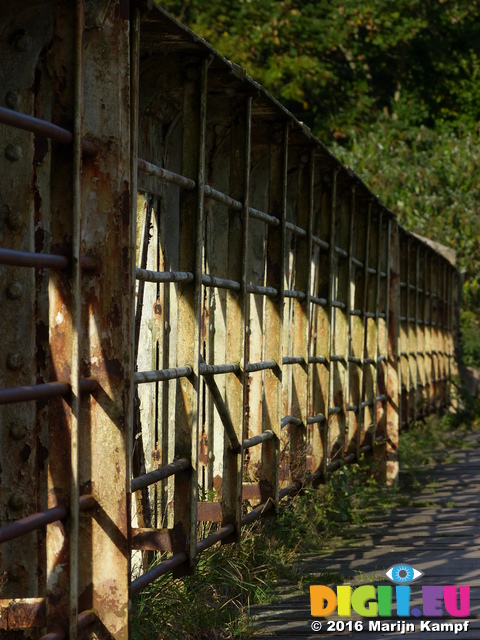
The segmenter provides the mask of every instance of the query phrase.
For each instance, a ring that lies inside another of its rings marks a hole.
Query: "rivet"
[[[310,157],[306,154],[303,154],[301,157],[301,162],[305,164],[308,162],[309,158]]]
[[[9,212],[6,218],[6,221],[7,225],[11,231],[18,232],[22,227],[22,221],[20,216],[15,212]]]
[[[7,368],[13,371],[17,371],[22,368],[24,363],[24,359],[22,354],[18,352],[13,352],[15,353],[10,353],[7,357]]]
[[[12,300],[16,300],[21,298],[23,294],[23,286],[19,281],[15,280],[10,282],[6,290],[7,297]]]
[[[24,566],[19,563],[16,563],[9,569],[8,574],[9,580],[16,583],[21,582],[25,580],[27,576],[27,572]]]
[[[7,159],[13,162],[20,160],[22,156],[22,150],[20,146],[18,145],[10,144],[6,147],[5,151],[5,155]]]
[[[16,493],[15,493],[11,495],[9,499],[8,504],[11,509],[15,511],[19,511],[24,508],[25,503],[24,499],[20,494]]]
[[[16,40],[14,45],[16,50],[20,52],[24,52],[27,51],[31,44],[31,39],[28,35],[24,34],[18,36]]]
[[[193,67],[189,67],[186,71],[186,78],[192,81],[197,80],[199,77],[199,71],[197,68]]]
[[[16,423],[15,423],[11,425],[9,430],[9,434],[12,439],[16,441],[21,441],[25,436],[26,431],[24,426],[20,424]]]
[[[12,109],[16,108],[18,104],[20,96],[19,95],[16,91],[10,91],[6,94],[5,99],[5,101],[8,107]]]
[[[272,137],[275,143],[279,143],[282,142],[283,138],[283,134],[281,132],[277,131],[276,133],[275,131]]]

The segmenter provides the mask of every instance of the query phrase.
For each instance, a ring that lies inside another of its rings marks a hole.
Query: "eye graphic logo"
[[[397,584],[408,584],[418,579],[425,574],[423,572],[418,570],[406,564],[398,564],[394,565],[387,570],[385,575],[388,579]]]

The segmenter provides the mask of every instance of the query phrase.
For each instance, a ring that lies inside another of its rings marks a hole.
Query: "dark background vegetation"
[[[163,0],[161,5],[213,45],[221,54],[246,68],[248,73],[279,99],[348,165],[352,167],[389,208],[396,213],[402,225],[457,250],[457,263],[463,277],[463,308],[461,321],[465,364],[480,366],[480,327],[478,310],[480,306],[480,0],[322,0],[315,2],[294,0],[184,0]]]

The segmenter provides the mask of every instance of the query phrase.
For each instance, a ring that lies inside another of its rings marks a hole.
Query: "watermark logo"
[[[470,586],[445,585],[422,586],[422,608],[411,608],[411,589],[410,584],[422,577],[425,573],[407,564],[392,565],[384,574],[396,586],[382,585],[363,585],[354,589],[349,585],[338,585],[335,591],[326,585],[311,585],[310,590],[311,615],[315,617],[328,617],[336,611],[339,617],[350,618],[354,613],[366,618],[385,617],[392,617],[393,602],[396,606],[396,614],[397,618],[416,617],[438,618],[444,616],[444,609],[449,617],[464,618],[470,616]]]
[[[418,570],[408,565],[404,564],[401,564],[390,567],[385,573],[386,577],[393,582],[399,584],[407,584],[412,582],[424,575],[424,572]]]

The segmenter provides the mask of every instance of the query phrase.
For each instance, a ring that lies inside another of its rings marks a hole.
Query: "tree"
[[[161,4],[206,39],[224,55],[239,64],[323,138],[341,137],[350,125],[361,129],[375,120],[378,113],[384,111],[412,124],[433,126],[437,122],[465,123],[472,127],[480,118],[480,61],[476,53],[480,39],[480,13],[478,0],[392,0],[344,0],[340,2],[288,0],[241,0],[234,4],[222,0],[214,3],[203,0],[166,1]]]

